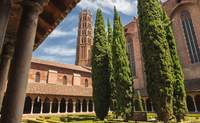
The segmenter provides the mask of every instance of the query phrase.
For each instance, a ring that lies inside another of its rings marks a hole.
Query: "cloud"
[[[101,8],[102,8],[102,11],[107,14],[112,14],[112,12],[115,5],[117,9],[117,10],[122,13],[129,16],[130,16],[137,12],[136,11],[137,1],[135,0],[83,0],[77,5],[81,8],[84,9],[88,8],[94,10],[92,11],[96,11],[96,9]]]
[[[72,36],[76,36],[77,34],[78,29],[77,31],[78,27],[74,27],[73,29],[68,31],[60,29],[56,29],[47,37],[50,38],[54,38],[63,37]]]
[[[42,52],[46,54],[47,55],[52,55],[50,56],[55,55],[53,56],[67,57],[75,56],[76,52],[76,49],[74,48],[69,48],[58,46],[52,46],[50,47],[46,47],[42,49]]]

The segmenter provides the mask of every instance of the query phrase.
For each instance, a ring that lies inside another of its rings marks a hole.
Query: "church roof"
[[[51,61],[43,60],[36,58],[32,58],[31,62],[34,63],[45,65],[54,66],[56,67],[69,69],[74,70],[85,72],[91,73],[91,68],[89,67],[80,66],[71,64],[67,64],[59,63]]]

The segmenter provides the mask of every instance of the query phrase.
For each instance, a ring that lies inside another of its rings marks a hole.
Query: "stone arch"
[[[195,101],[198,113],[199,111],[200,113],[200,95],[196,95],[195,97]]]
[[[83,112],[87,112],[87,101],[84,99],[82,103],[82,110]]]
[[[148,98],[146,101],[146,103],[147,111],[150,112],[152,111],[152,107],[150,99]]]
[[[194,103],[192,97],[188,95],[186,98],[187,106],[189,112],[194,112],[195,110]]]
[[[88,109],[89,107],[89,112],[92,112],[93,110],[93,101],[91,100],[89,100],[89,104],[88,107],[89,105]]]
[[[81,111],[81,107],[80,109],[81,106],[81,102],[80,99],[77,99],[76,102],[76,112],[80,112]]]
[[[67,105],[68,109],[67,107],[67,112],[73,112],[73,101],[74,100],[70,99],[68,101],[68,107]]]
[[[49,113],[50,111],[50,101],[48,97],[46,97],[43,104],[43,111],[41,112],[45,113]]]
[[[35,82],[40,82],[40,72],[36,72],[35,77]]]
[[[32,101],[32,100],[28,95],[25,99],[24,109],[23,113],[26,114],[27,114],[31,113]]]
[[[186,1],[188,2],[184,2],[177,4],[179,5],[172,9],[172,10],[169,16],[170,16],[170,19],[172,19],[178,9],[186,5],[195,5],[195,3],[191,1]]]
[[[33,113],[40,113],[41,109],[41,100],[39,96],[35,98],[34,102]]]
[[[60,104],[60,112],[63,113],[66,111],[66,100],[63,98],[62,97]]]
[[[54,98],[52,104],[52,113],[57,113],[58,111],[58,99],[56,98]]]

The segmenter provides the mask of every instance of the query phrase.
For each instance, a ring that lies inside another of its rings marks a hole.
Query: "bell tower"
[[[76,58],[76,65],[85,66],[91,66],[91,51],[93,43],[93,28],[92,19],[92,15],[90,11],[86,9],[87,10],[83,10],[80,12],[79,19],[79,23],[78,34],[77,41]]]

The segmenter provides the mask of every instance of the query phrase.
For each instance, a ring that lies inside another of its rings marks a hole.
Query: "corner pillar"
[[[23,0],[21,3],[23,9],[21,18],[17,35],[17,39],[15,45],[16,48],[14,54],[8,81],[7,89],[5,95],[5,100],[3,103],[1,121],[1,123],[20,123],[23,112],[24,102],[25,98],[25,94],[28,81],[28,74],[30,66],[34,42],[35,39],[37,26],[39,15],[42,11],[43,10],[43,6],[46,5],[48,0]]]

